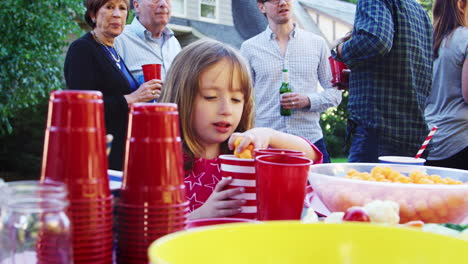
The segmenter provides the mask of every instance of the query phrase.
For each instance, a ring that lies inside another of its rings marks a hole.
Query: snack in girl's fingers
[[[242,137],[237,137],[234,143],[235,148],[234,150],[234,154],[237,158],[248,159],[253,159],[253,155],[252,155],[254,147],[252,144],[250,144],[246,147],[245,147],[241,153],[238,152],[238,147],[242,140]]]

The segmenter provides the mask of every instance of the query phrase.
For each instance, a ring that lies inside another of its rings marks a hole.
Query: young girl
[[[431,93],[427,100],[425,114],[429,127],[438,126],[438,130],[434,135],[431,142],[433,147],[428,156],[426,165],[464,169],[468,169],[468,62],[468,0],[436,0],[433,7],[434,29],[434,54],[433,85]]]
[[[243,137],[239,147],[240,151],[252,143],[256,149],[269,147],[294,149],[305,152],[307,157],[317,163],[321,162],[322,155],[313,145],[302,138],[280,132],[267,128],[253,128],[254,105],[250,72],[245,61],[233,48],[219,42],[211,40],[200,40],[185,47],[174,60],[162,90],[161,102],[169,102],[176,103],[179,109],[181,133],[183,140],[183,145],[186,176],[185,180],[187,195],[192,212],[190,218],[224,217],[239,213],[245,200],[229,199],[234,196],[244,192],[243,188],[224,190],[226,186],[231,183],[232,179],[222,179],[217,158],[220,154],[232,153],[233,143],[237,137]]]

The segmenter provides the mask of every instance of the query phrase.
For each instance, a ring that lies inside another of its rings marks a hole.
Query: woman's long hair
[[[463,14],[459,11],[458,6],[458,1],[462,1],[467,5],[466,0],[435,0],[433,8],[434,29],[433,48],[434,59],[438,58],[439,54],[438,52],[442,42],[444,38],[450,35],[456,27],[464,26],[464,19]]]

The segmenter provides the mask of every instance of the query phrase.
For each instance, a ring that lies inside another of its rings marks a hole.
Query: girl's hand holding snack
[[[228,145],[231,150],[234,149],[239,153],[243,153],[245,149],[249,149],[252,145],[254,149],[255,148],[266,148],[269,146],[271,134],[275,132],[273,129],[265,128],[254,128],[242,133],[237,132],[232,134],[228,142]]]
[[[225,217],[237,214],[241,211],[241,206],[245,204],[247,200],[241,199],[230,199],[234,196],[244,193],[245,189],[241,187],[233,189],[224,190],[232,181],[231,177],[223,178],[216,186],[213,192],[207,200],[202,206],[195,210],[189,215],[189,219],[209,218],[218,217]]]
[[[237,132],[232,134],[228,142],[229,149],[236,149],[236,152],[241,153],[250,146],[253,145],[253,149],[258,149],[271,147],[272,148],[287,149],[300,151],[306,153],[306,157],[316,162],[319,156],[306,140],[300,137],[282,132],[269,128],[257,127],[259,128],[254,128],[242,133]],[[235,142],[240,140],[240,143]],[[237,139],[241,137],[241,140]]]

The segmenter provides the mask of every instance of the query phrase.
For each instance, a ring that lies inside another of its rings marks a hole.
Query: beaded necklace
[[[120,62],[121,60],[119,55],[118,57],[118,53],[116,57],[114,54],[108,46],[101,42],[94,31],[95,30],[91,31],[91,32],[95,40],[99,43],[104,46],[111,56],[112,58],[115,62],[116,66],[120,69],[121,69]]]

